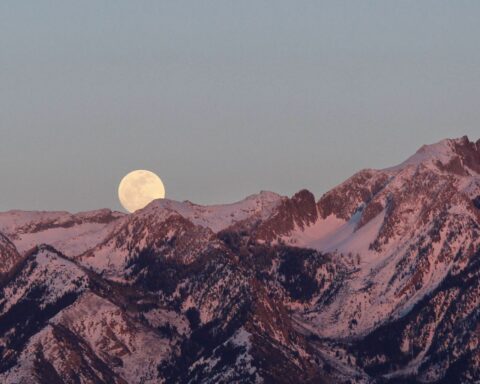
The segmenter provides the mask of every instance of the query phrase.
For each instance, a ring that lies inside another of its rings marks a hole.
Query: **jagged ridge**
[[[465,137],[425,146],[399,166],[380,170],[362,170],[318,199],[306,189],[289,198],[265,191],[240,202],[222,206],[200,206],[188,202],[156,201],[131,216],[104,210],[81,214],[13,211],[0,214],[0,381],[8,383],[96,383],[331,382],[473,382],[479,379],[480,349],[476,331],[479,325],[478,282],[480,215],[480,141],[472,142]]]

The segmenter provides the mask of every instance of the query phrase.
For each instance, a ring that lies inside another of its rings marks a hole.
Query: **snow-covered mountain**
[[[19,252],[23,253],[42,243],[47,243],[66,254],[73,256],[84,252],[102,240],[110,232],[112,225],[125,214],[105,209],[95,211],[73,214],[66,212],[32,212],[16,210],[0,213],[0,231],[14,243]]]
[[[207,206],[161,199],[130,215],[104,210],[83,213],[10,211],[0,214],[0,382],[11,383],[299,383],[457,383],[480,382],[480,144],[465,137],[424,146],[400,165],[380,170],[364,169],[316,200],[312,193],[303,189],[290,198],[265,191],[234,204]]]

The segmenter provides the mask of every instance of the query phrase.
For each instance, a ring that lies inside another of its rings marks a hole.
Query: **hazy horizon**
[[[4,2],[0,3],[0,104],[1,108],[0,173],[2,180],[0,210],[67,210],[73,212],[105,208],[121,210],[116,191],[121,178],[133,169],[147,169],[159,174],[165,185],[167,198],[204,204],[231,203],[264,189],[288,196],[306,187],[317,197],[362,168],[383,168],[402,162],[422,145],[466,135],[475,141],[479,138],[480,54],[478,47],[480,3],[468,1],[297,2],[279,1],[131,2],[122,0],[114,3],[44,1]]]

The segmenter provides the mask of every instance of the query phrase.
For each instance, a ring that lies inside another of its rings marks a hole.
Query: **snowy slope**
[[[331,191],[319,201],[319,210],[331,213],[306,228],[298,228],[281,237],[281,241],[300,247],[314,248],[322,252],[341,254],[359,260],[361,268],[354,272],[344,284],[335,301],[317,311],[311,309],[305,320],[311,324],[322,324],[321,334],[325,336],[341,337],[362,335],[389,318],[402,315],[419,300],[438,286],[447,273],[454,268],[461,268],[465,261],[480,244],[477,228],[480,215],[473,202],[473,198],[480,195],[480,175],[473,171],[474,165],[461,161],[463,152],[469,150],[472,144],[463,138],[455,140],[446,140],[430,146],[424,146],[413,156],[399,166],[377,171],[361,172]],[[465,167],[449,169],[447,165],[457,161]],[[327,201],[334,210],[330,212],[323,205]],[[453,260],[458,253],[465,255],[463,259]],[[342,205],[333,203],[329,201],[342,201]],[[382,180],[382,186],[378,187],[378,179]],[[361,192],[352,195],[352,190]]]
[[[0,215],[0,383],[202,383],[231,382],[254,383],[395,383],[404,382],[465,383],[480,381],[480,277],[480,141],[473,143],[465,137],[425,146],[400,165],[386,169],[361,171],[316,200],[312,193],[303,189],[290,198],[264,191],[233,204],[209,206],[160,199],[129,216],[105,210],[81,213],[9,211]]]
[[[0,213],[0,229],[15,245],[20,253],[24,253],[39,244],[46,243],[51,245],[66,255],[73,256],[80,254],[91,248],[105,238],[113,229],[117,220],[121,219],[124,215],[118,212],[113,212],[107,209],[73,214],[66,212],[47,212],[11,211]]]
[[[275,193],[266,191],[263,191],[258,194],[252,195],[239,202],[222,205],[215,205],[205,206],[194,204],[188,201],[180,202],[166,199],[154,201],[142,210],[138,212],[137,216],[142,216],[154,214],[167,216],[175,212],[190,221],[194,224],[208,228],[214,232],[218,232],[237,223],[249,219],[256,219],[261,220],[270,216],[274,210],[285,198]]]
[[[101,242],[78,257],[82,264],[99,272],[103,272],[118,280],[122,280],[122,274],[128,267],[130,262],[146,251],[162,252],[166,257],[180,259],[184,262],[192,262],[197,255],[212,247],[219,247],[219,242],[214,239],[214,233],[241,222],[257,222],[269,217],[275,209],[285,198],[270,192],[262,192],[258,194],[250,196],[240,202],[224,205],[203,206],[193,204],[189,202],[178,202],[170,200],[156,200],[143,209],[125,217],[115,224],[114,230]]]

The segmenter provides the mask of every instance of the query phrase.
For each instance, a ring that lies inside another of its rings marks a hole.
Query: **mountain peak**
[[[424,145],[418,149],[416,153],[400,164],[384,170],[389,171],[395,171],[403,169],[409,166],[417,166],[421,164],[443,171],[450,172],[463,176],[467,176],[474,172],[480,174],[480,139],[476,142],[471,141],[466,135],[462,137],[451,139],[452,138],[444,139],[434,144]]]
[[[218,232],[234,224],[254,217],[263,219],[270,216],[276,206],[280,204],[285,198],[276,193],[267,191],[261,191],[260,193],[251,195],[240,201],[228,204],[212,205],[200,205],[187,201],[181,202],[173,200],[165,199],[154,200],[144,208],[133,214],[136,215],[149,215],[153,213],[159,217],[166,217],[174,213],[178,214],[189,220],[194,224],[209,228],[214,232]]]
[[[167,382],[349,382],[359,384],[378,382],[471,382],[479,377],[480,348],[478,344],[480,273],[480,141],[472,142],[465,136],[423,146],[399,167],[385,170],[367,169],[359,172],[315,201],[314,195],[304,188],[289,198],[265,190],[237,202],[221,205],[200,205],[187,201],[157,200],[129,216],[108,210],[75,213],[13,211],[0,214],[0,383],[35,382],[101,382],[129,384]]]

